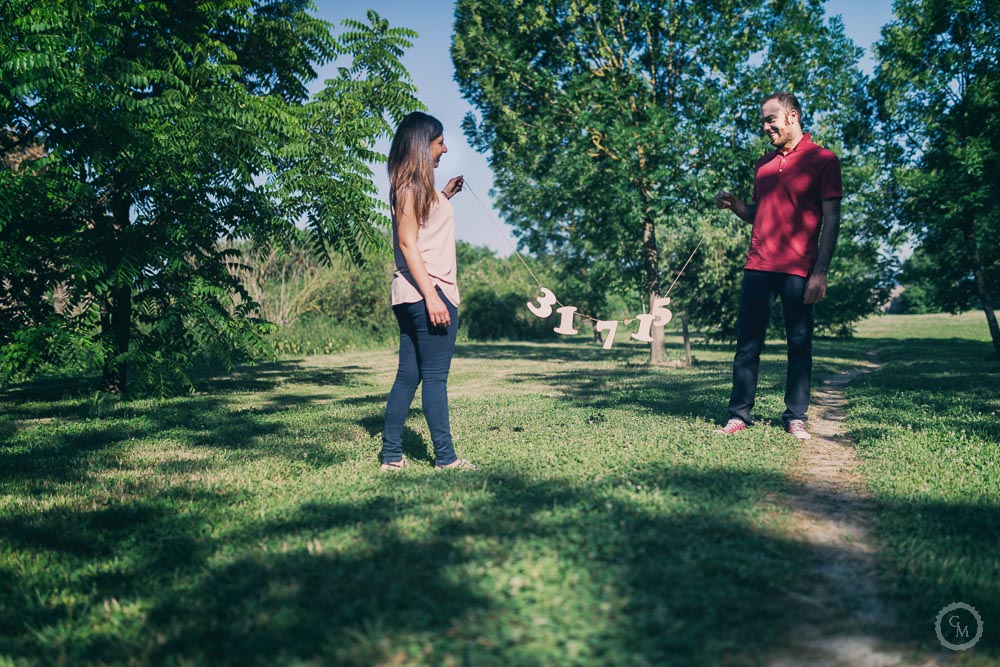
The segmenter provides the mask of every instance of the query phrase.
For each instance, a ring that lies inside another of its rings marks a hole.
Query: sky
[[[456,237],[477,246],[486,246],[505,257],[515,251],[516,243],[510,227],[504,224],[488,195],[494,183],[486,156],[478,153],[468,144],[461,128],[462,118],[474,108],[460,96],[450,55],[454,10],[453,0],[363,0],[349,3],[344,0],[314,0],[320,17],[332,23],[338,29],[343,18],[366,22],[366,9],[373,9],[393,26],[410,28],[418,33],[413,46],[404,55],[402,61],[418,90],[417,95],[429,112],[443,123],[448,154],[444,155],[436,174],[438,186],[442,188],[451,176],[464,175],[467,190],[451,200],[456,210]],[[867,51],[860,64],[870,74],[873,67],[871,45],[879,39],[882,26],[892,20],[891,0],[826,0],[827,17],[841,15],[847,36]],[[383,165],[375,165],[375,181],[383,198],[387,200],[388,182]],[[336,70],[333,63],[319,70],[314,93],[322,87],[322,81],[333,76]],[[379,149],[384,155],[389,151],[387,141]]]

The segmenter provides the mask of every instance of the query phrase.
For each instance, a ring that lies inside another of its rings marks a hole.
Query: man
[[[737,347],[733,367],[733,387],[728,408],[730,421],[715,433],[731,435],[747,429],[752,422],[750,412],[754,405],[760,359],[773,303],[779,295],[783,304],[788,359],[783,420],[787,432],[802,440],[812,437],[804,426],[809,402],[812,362],[813,304],[825,297],[828,271],[838,236],[842,190],[840,164],[835,154],[813,143],[809,133],[803,133],[800,102],[791,93],[779,92],[766,97],[761,106],[761,126],[775,149],[757,161],[752,202],[748,203],[725,191],[715,197],[716,206],[732,210],[741,219],[752,224],[751,242],[743,277],[738,320]]]

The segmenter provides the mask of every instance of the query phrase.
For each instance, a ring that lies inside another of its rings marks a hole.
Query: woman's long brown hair
[[[395,211],[397,194],[402,189],[409,188],[412,192],[416,216],[419,223],[424,223],[428,217],[430,208],[436,197],[433,171],[434,167],[430,149],[431,142],[443,134],[443,125],[435,118],[425,113],[413,112],[406,116],[398,126],[391,145],[388,157],[388,171],[390,186],[390,204]]]

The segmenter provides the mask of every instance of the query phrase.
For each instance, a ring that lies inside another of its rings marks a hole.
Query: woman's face
[[[446,144],[445,145],[443,134],[442,135],[432,140],[431,143],[430,148],[433,165],[436,169],[439,165],[441,156],[448,151]]]

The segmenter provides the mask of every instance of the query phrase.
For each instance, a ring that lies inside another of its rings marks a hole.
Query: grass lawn
[[[696,345],[696,368],[647,368],[644,349],[621,344],[607,352],[582,338],[547,344],[509,343],[459,345],[450,383],[452,424],[459,454],[480,464],[479,471],[435,471],[418,396],[407,424],[404,449],[413,466],[384,475],[377,468],[384,403],[396,367],[394,350],[282,361],[207,380],[198,395],[162,400],[107,400],[67,383],[37,383],[0,390],[0,665],[100,664],[115,665],[763,665],[782,648],[797,592],[808,585],[801,563],[808,556],[776,498],[790,487],[786,472],[798,460],[796,441],[782,432],[783,347],[773,344],[765,357],[757,411],[763,422],[735,440],[715,437],[729,393],[731,346]],[[995,628],[1000,619],[1000,499],[997,361],[991,360],[982,315],[889,317],[868,321],[855,341],[817,340],[816,377],[857,366],[876,347],[885,366],[852,382],[848,426],[879,509],[883,585],[902,621],[902,639],[934,649],[933,617],[946,603],[965,600],[983,613],[987,633],[978,647],[960,656],[970,665],[1000,661]]]
[[[1000,364],[993,353],[984,316],[980,311],[960,316],[936,315],[883,317],[866,321],[859,334],[872,349],[877,349],[883,370],[859,377],[844,390],[850,404],[847,433],[857,443],[863,474],[876,501],[879,535],[885,547],[881,562],[883,591],[889,594],[910,637],[934,648],[938,640],[925,629],[932,626],[941,607],[958,600],[976,608],[985,623],[981,642],[964,656],[971,664],[1000,665],[1000,492]],[[952,633],[950,641],[964,643]]]

